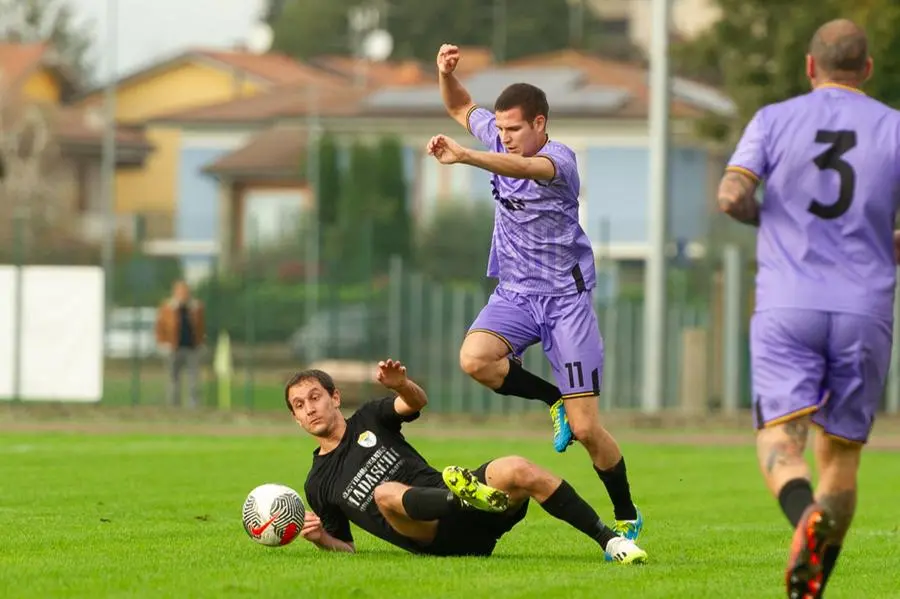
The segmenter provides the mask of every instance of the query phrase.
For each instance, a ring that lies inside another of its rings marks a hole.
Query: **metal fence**
[[[541,403],[499,396],[470,380],[459,368],[458,350],[466,331],[492,291],[475,281],[471,284],[435,282],[396,258],[386,276],[361,285],[342,285],[326,279],[313,288],[301,283],[293,284],[254,280],[252,276],[214,275],[194,292],[204,302],[207,313],[207,350],[204,357],[204,404],[252,410],[282,407],[282,384],[294,370],[318,366],[330,371],[342,386],[354,390],[346,397],[366,396],[379,391],[372,381],[374,362],[385,357],[399,358],[407,364],[410,374],[428,390],[434,411],[477,414],[514,413],[541,409]],[[721,403],[721,378],[712,373],[721,366],[710,345],[712,319],[708,302],[693,301],[668,306],[667,393],[662,405],[666,408],[684,407],[702,411]],[[602,400],[606,408],[640,409],[643,305],[639,299],[597,297],[595,306],[605,343],[606,360]],[[156,405],[166,402],[164,359],[155,353],[150,335],[154,318],[151,307],[136,308],[134,319],[125,318],[118,333],[120,354],[107,357],[105,402],[113,404]],[[524,367],[552,381],[551,367],[538,344],[525,352]],[[139,332],[131,326],[140,319]],[[141,349],[129,356],[129,347]]]
[[[318,366],[332,372],[350,402],[382,392],[372,379],[377,359],[396,357],[408,364],[410,374],[428,390],[434,411],[478,415],[540,411],[543,404],[497,395],[469,379],[459,368],[458,350],[465,333],[491,292],[488,281],[480,276],[468,280],[436,281],[408,260],[394,258],[385,272],[352,277],[334,275],[340,268],[325,268],[312,285],[303,272],[294,272],[269,256],[261,256],[259,262],[247,261],[242,269],[221,273],[214,260],[209,262],[211,276],[193,286],[194,293],[206,307],[207,339],[202,361],[202,405],[207,408],[246,410],[283,409],[283,384],[295,370]],[[750,403],[748,328],[752,307],[752,267],[735,246],[725,246],[720,256],[712,256],[686,270],[674,269],[667,310],[666,377],[662,408],[701,413],[746,409]],[[165,358],[157,349],[154,331],[158,305],[168,297],[172,283],[183,275],[184,259],[146,255],[135,245],[123,241],[117,248],[104,348],[104,405],[164,406],[167,402],[167,372]],[[641,410],[643,319],[640,275],[629,288],[624,282],[614,291],[594,294],[606,357],[601,402],[605,409]],[[57,239],[16,230],[0,248],[4,262],[15,264],[100,264],[100,252],[90,246],[68,248]],[[884,408],[895,413],[900,405],[900,358],[895,350]],[[523,356],[526,368],[552,381],[551,369],[538,344]],[[612,265],[608,260],[597,267],[601,273]]]

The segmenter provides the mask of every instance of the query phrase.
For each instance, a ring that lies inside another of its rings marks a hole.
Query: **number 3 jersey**
[[[756,309],[795,308],[840,312],[892,319],[896,267],[894,255],[893,234],[900,179],[900,113],[852,88],[825,84],[810,93],[760,109],[747,126],[727,168],[764,182],[757,250]]]

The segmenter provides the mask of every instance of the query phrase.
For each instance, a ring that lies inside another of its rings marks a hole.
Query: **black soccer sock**
[[[564,521],[598,542],[604,550],[609,540],[618,536],[602,522],[592,507],[576,493],[573,487],[563,480],[559,486],[544,502],[540,504],[543,509],[552,516]]]
[[[809,481],[804,478],[796,478],[789,481],[784,485],[779,493],[778,500],[783,512],[790,522],[793,527],[796,528],[804,512],[810,505],[814,503],[813,491]]]
[[[635,520],[637,516],[637,511],[631,497],[625,462],[623,456],[614,467],[608,470],[601,470],[594,466],[596,472],[603,483],[613,504],[615,519],[620,520]]]
[[[823,566],[823,572],[822,589],[824,590],[825,587],[838,559],[841,549],[841,545],[832,545],[827,547],[824,553]]]
[[[550,406],[560,399],[561,393],[557,386],[525,370],[517,360],[509,359],[509,370],[500,387],[495,390],[496,394],[517,396],[522,398],[539,400]]]
[[[432,521],[447,515],[461,507],[461,501],[447,489],[422,487],[413,487],[406,490],[401,499],[404,510],[411,519],[421,521]]]

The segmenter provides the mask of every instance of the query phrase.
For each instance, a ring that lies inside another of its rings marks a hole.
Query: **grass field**
[[[225,436],[98,435],[59,433],[4,433],[0,441],[0,518],[4,541],[0,556],[0,597],[302,597],[405,598],[467,596],[493,597],[754,598],[783,596],[781,575],[790,533],[787,523],[762,487],[751,447],[699,447],[624,443],[636,497],[647,518],[642,544],[652,559],[644,568],[605,564],[596,545],[532,504],[527,519],[502,540],[492,558],[431,558],[410,556],[355,529],[358,555],[325,554],[301,539],[288,546],[271,550],[253,543],[242,530],[239,511],[246,493],[258,483],[279,482],[301,489],[311,458],[312,443],[298,431],[295,436]],[[852,536],[829,591],[828,598],[898,597],[899,584],[900,505],[895,490],[900,477],[900,464],[895,453],[873,451],[865,456],[861,477],[863,492]],[[436,467],[455,462],[474,466],[493,456],[522,454],[566,477],[607,518],[611,517],[608,499],[579,447],[559,457],[548,442],[418,438],[413,424],[408,434]]]

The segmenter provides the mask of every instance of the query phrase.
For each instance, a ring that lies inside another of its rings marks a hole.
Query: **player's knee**
[[[465,374],[474,377],[484,366],[484,360],[479,358],[468,352],[464,346],[460,351],[459,358],[460,367]]]
[[[382,511],[396,511],[401,504],[402,495],[405,490],[404,486],[398,483],[392,482],[386,482],[375,487],[373,497],[377,507]]]
[[[467,350],[465,347],[460,350],[460,367],[464,373],[473,378],[480,381],[491,377],[495,369],[495,361],[480,354]]]
[[[588,446],[597,441],[601,435],[603,430],[601,425],[597,420],[584,418],[572,419],[570,416],[569,422],[573,435],[578,441],[584,445]]]
[[[508,473],[513,486],[518,489],[529,490],[534,489],[540,478],[540,469],[534,464],[525,458],[517,456],[511,456],[507,462]]]

